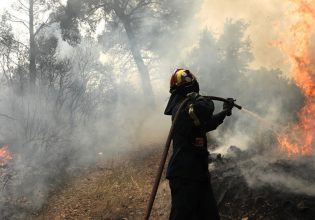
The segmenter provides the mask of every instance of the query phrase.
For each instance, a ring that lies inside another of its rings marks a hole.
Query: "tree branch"
[[[16,40],[13,38],[9,39],[11,40],[15,43],[19,45],[21,45],[27,49],[30,48],[28,46],[21,42]],[[8,45],[5,41],[8,39],[6,39],[2,36],[0,36],[2,39],[0,39],[0,43],[4,44],[5,46],[9,47],[12,45]]]
[[[14,23],[20,23],[28,29],[29,29],[29,27],[25,22],[17,20],[7,19],[10,21]]]
[[[13,17],[15,19],[19,21],[21,21],[27,23],[28,21],[29,20],[25,20],[18,17],[11,13],[9,13],[9,18]]]
[[[23,8],[24,6],[24,10],[27,10],[28,12],[29,9],[25,4],[20,1],[22,0],[18,0],[18,1]]]
[[[128,5],[130,0],[125,0],[123,4],[122,3],[122,7],[125,11]]]
[[[49,21],[49,18],[47,18],[47,20],[43,23],[39,26],[41,27],[38,27],[34,34],[35,37],[40,31],[41,30],[46,26],[50,24],[51,23],[47,21]]]
[[[0,116],[3,117],[13,120],[17,120],[16,119],[12,117],[5,114],[0,113]]]
[[[143,7],[151,3],[150,1],[142,0],[140,1],[139,1],[137,5],[128,13],[128,17],[129,16],[133,14],[138,10]]]
[[[58,3],[60,4],[58,5],[64,9],[67,7],[59,0],[56,0],[57,4]]]

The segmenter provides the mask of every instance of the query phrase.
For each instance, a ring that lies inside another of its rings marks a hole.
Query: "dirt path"
[[[64,219],[121,219],[143,219],[146,205],[157,169],[161,153],[155,150],[151,150],[147,153],[139,152],[134,152],[128,157],[103,161],[102,160],[98,163],[97,167],[87,171],[85,175],[78,177],[62,189],[54,193],[35,219],[59,220]],[[167,181],[164,179],[161,183],[152,215],[152,219],[168,219],[170,200],[168,185]]]

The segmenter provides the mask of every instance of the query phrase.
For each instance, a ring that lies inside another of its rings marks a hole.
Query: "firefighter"
[[[175,125],[173,135],[173,153],[169,161],[167,171],[166,177],[169,181],[172,200],[171,206],[170,220],[213,220],[220,219],[215,199],[212,190],[210,179],[210,174],[208,168],[208,159],[209,153],[207,149],[207,142],[206,133],[215,129],[222,123],[226,116],[230,116],[233,105],[233,99],[227,99],[231,102],[223,103],[223,110],[219,113],[214,115],[214,103],[210,100],[205,98],[199,94],[199,85],[195,77],[189,70],[181,69],[177,69],[170,79],[170,90],[171,96],[164,113],[166,115],[171,115],[173,120],[179,106],[186,97],[190,98],[179,114],[178,119]]]

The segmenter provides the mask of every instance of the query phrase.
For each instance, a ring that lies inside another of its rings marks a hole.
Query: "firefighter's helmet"
[[[183,69],[177,69],[171,77],[170,84],[170,93],[172,93],[176,91],[184,93],[193,92],[199,92],[199,85],[196,78],[189,70]]]

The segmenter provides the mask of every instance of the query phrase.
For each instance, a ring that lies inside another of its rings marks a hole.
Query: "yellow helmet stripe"
[[[182,70],[177,71],[176,75],[177,79],[177,84],[181,82],[182,80],[182,74],[187,70],[182,69]]]

